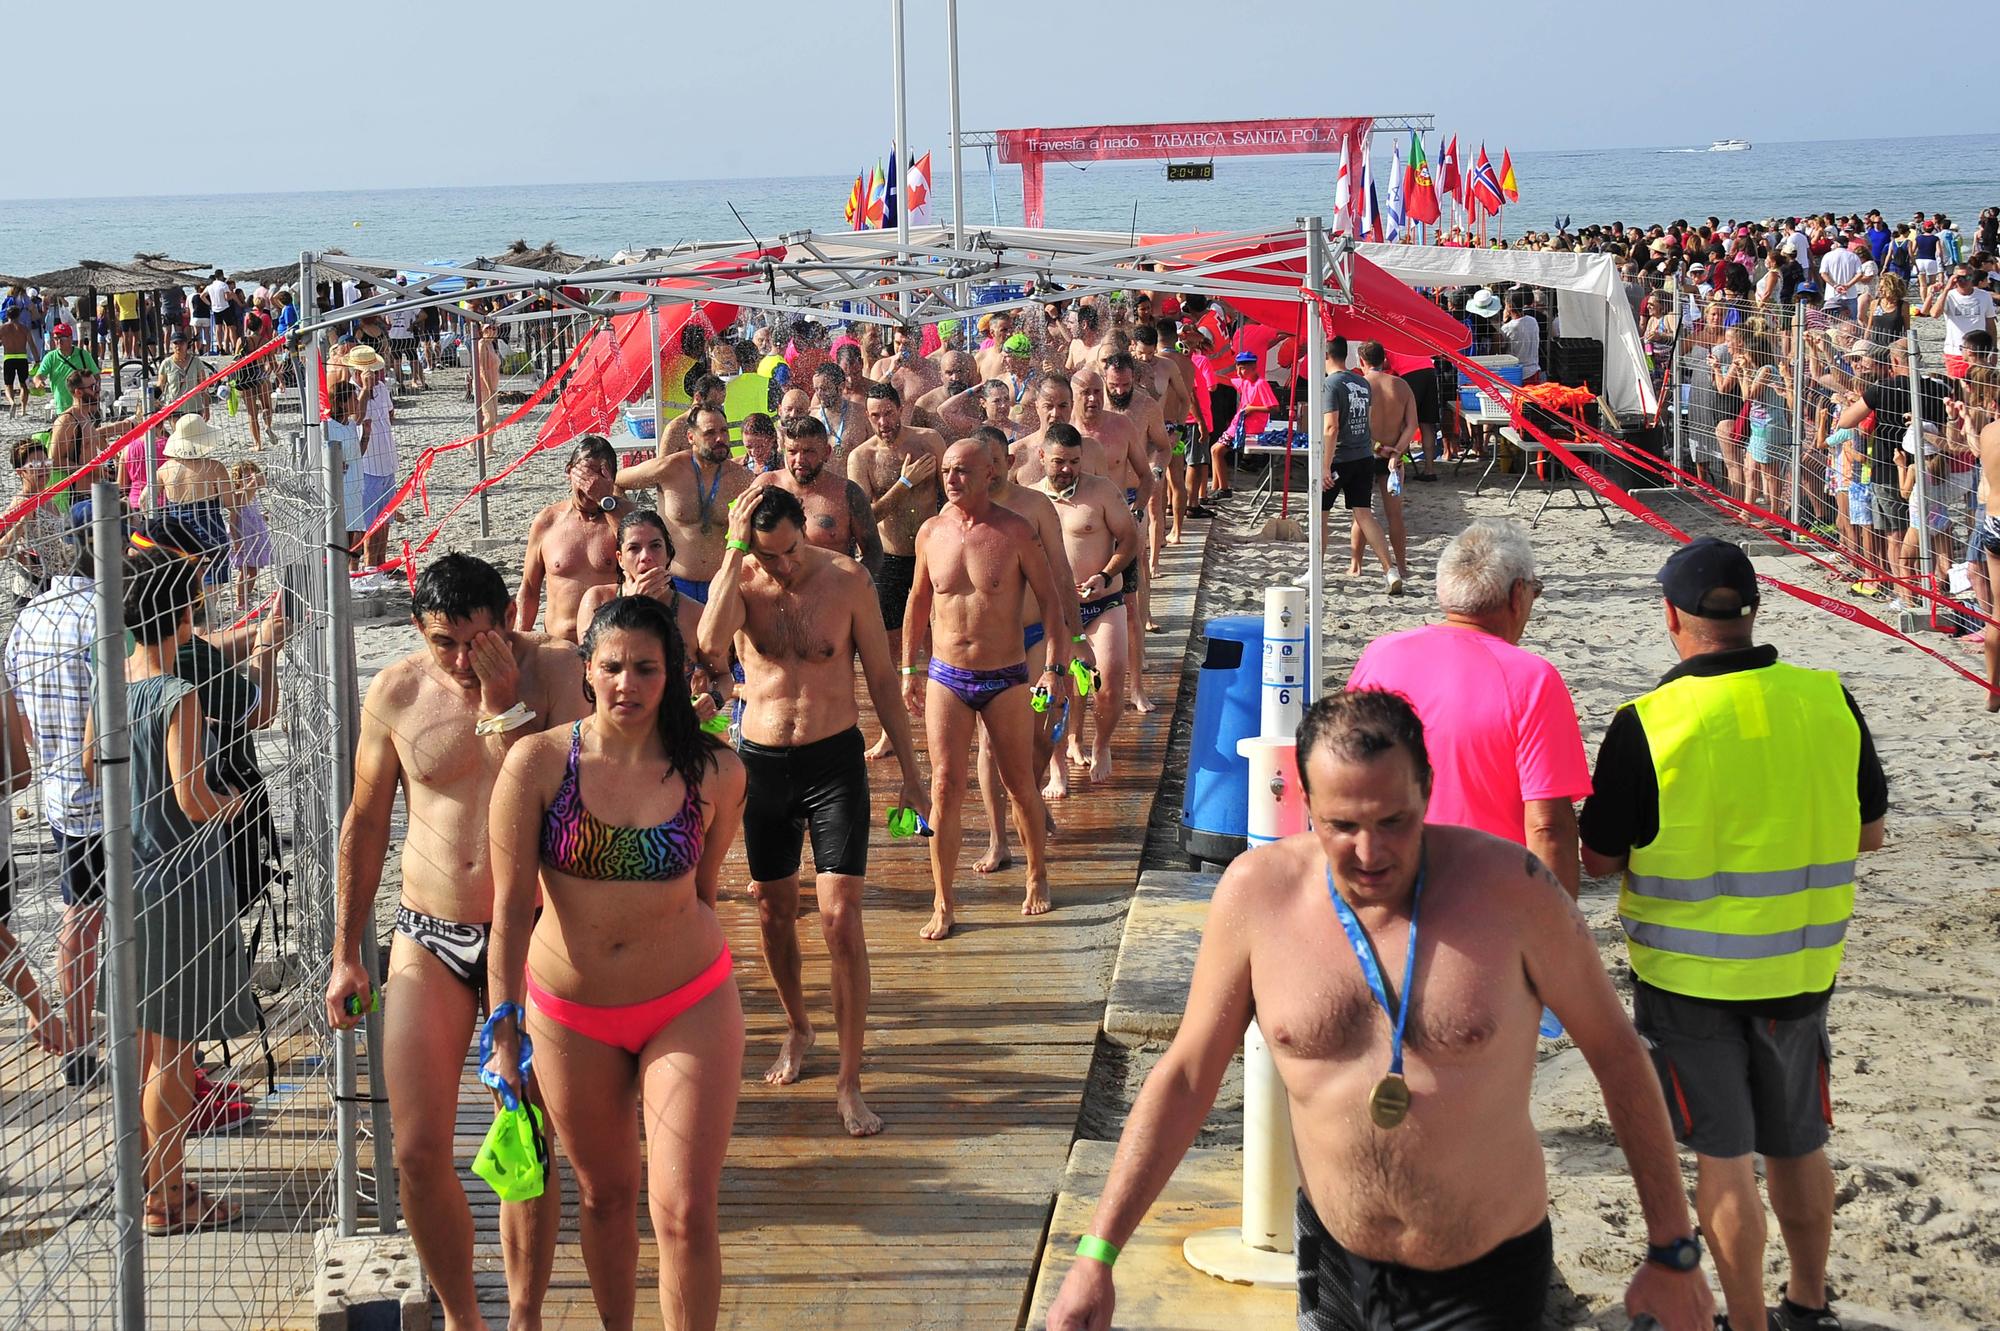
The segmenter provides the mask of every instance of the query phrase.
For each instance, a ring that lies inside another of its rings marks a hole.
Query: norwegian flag
[[[1482,143],[1476,163],[1470,175],[1468,189],[1469,201],[1489,215],[1499,213],[1504,201],[1500,181]]]

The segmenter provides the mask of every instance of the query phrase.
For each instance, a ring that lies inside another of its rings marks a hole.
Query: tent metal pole
[[[946,0],[948,55],[948,91],[952,166],[953,228],[954,248],[964,250],[966,235],[963,184],[961,107],[960,94],[958,17],[957,0]],[[958,299],[961,306],[967,303],[969,284],[961,282]],[[907,235],[902,240],[907,245]]]
[[[896,180],[895,197],[898,241],[901,248],[909,246],[908,170],[908,140],[907,121],[904,8],[904,0],[891,0],[895,138],[891,168]],[[898,311],[906,316],[911,306],[908,292],[899,292]]]
[[[1325,409],[1323,375],[1326,353],[1326,332],[1318,308],[1307,310],[1308,358],[1302,369],[1308,376],[1308,475],[1305,507],[1308,513],[1308,630],[1306,635],[1307,669],[1304,694],[1309,706],[1320,694],[1323,677],[1323,635],[1322,612],[1326,520],[1317,513],[1318,488],[1324,472],[1325,441],[1323,431]],[[1314,293],[1323,293],[1325,278],[1321,217],[1314,216],[1304,219],[1307,242],[1307,288]]]

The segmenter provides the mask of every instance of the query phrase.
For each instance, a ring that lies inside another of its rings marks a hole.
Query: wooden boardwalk
[[[722,1182],[723,1326],[750,1328],[1013,1328],[1022,1319],[1075,1125],[1162,763],[1201,559],[1200,540],[1168,550],[1154,616],[1167,632],[1150,637],[1148,685],[1158,710],[1121,723],[1115,779],[1054,806],[1062,831],[1052,848],[1054,913],[1031,921],[1018,914],[1023,881],[1018,867],[983,880],[968,867],[984,846],[983,815],[972,811],[960,876],[964,904],[956,937],[940,945],[918,939],[932,896],[922,851],[877,833],[865,901],[873,980],[864,1089],[888,1129],[875,1139],[848,1139],[833,1113],[834,1040],[824,946],[808,905],[800,926],[806,994],[820,1039],[800,1083],[775,1089],[761,1083],[784,1026],[762,959],[754,910],[742,890],[726,887],[720,913],[735,954],[748,1027],[743,1094]],[[545,1319],[550,1328],[597,1328],[575,1229],[572,1181]],[[506,1314],[493,1194],[467,1173],[481,1238],[478,1273],[490,1323],[503,1326]],[[491,1116],[468,1062],[460,1122],[460,1159],[469,1162]],[[640,1325],[658,1325],[651,1243],[641,1202]],[[875,765],[876,808],[893,798],[894,762]],[[745,881],[738,850],[724,883]]]

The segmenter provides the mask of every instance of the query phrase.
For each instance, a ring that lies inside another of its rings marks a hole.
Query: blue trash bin
[[[1238,740],[1258,734],[1261,723],[1263,624],[1262,616],[1229,616],[1209,620],[1205,627],[1205,653],[1198,679],[1181,819],[1180,844],[1194,869],[1204,864],[1225,865],[1247,848],[1248,763],[1237,751]]]

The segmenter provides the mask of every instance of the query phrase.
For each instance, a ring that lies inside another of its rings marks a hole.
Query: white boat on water
[[[1711,142],[1708,152],[1726,152],[1749,151],[1752,146],[1750,142],[1739,139],[1725,139]]]

